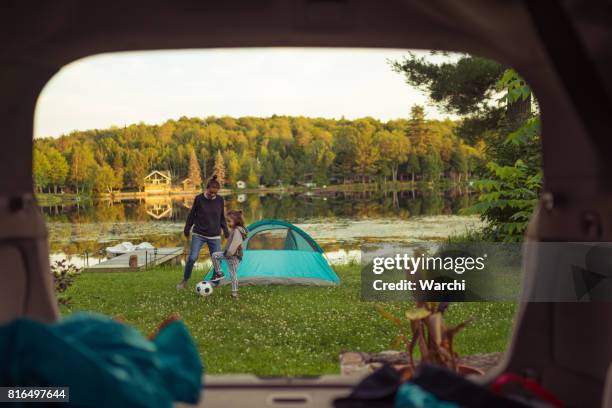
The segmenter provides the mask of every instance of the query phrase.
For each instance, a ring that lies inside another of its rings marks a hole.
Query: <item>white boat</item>
[[[114,246],[108,247],[106,249],[107,258],[112,258],[116,256],[131,252],[138,250],[143,250],[147,249],[154,250],[155,248],[151,243],[147,242],[142,242],[136,246],[130,242],[123,242]]]

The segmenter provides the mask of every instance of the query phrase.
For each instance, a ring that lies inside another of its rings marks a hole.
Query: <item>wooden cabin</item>
[[[182,182],[181,180],[182,191],[198,191],[200,186],[196,186],[190,178],[185,178]]]
[[[144,190],[146,194],[165,194],[170,193],[172,186],[172,179],[169,171],[160,171],[156,170],[147,175],[144,179]]]

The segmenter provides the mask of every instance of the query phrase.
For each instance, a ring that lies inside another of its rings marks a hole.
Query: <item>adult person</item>
[[[180,290],[186,288],[193,271],[193,267],[199,256],[200,251],[203,245],[207,243],[208,249],[210,254],[221,251],[221,238],[220,234],[222,229],[226,239],[229,235],[229,232],[224,214],[225,210],[224,201],[222,197],[217,194],[221,186],[215,174],[207,183],[205,192],[200,194],[195,197],[193,205],[188,215],[184,230],[184,234],[188,239],[191,231],[192,234],[189,257],[185,265],[183,279],[176,287]]]

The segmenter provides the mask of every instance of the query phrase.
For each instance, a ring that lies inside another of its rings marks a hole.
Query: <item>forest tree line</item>
[[[435,63],[410,53],[403,59],[391,62],[392,69],[405,77],[407,84],[422,90],[441,111],[460,116],[462,120],[456,129],[456,134],[468,143],[478,140],[484,141],[487,164],[481,179],[474,181],[473,185],[479,192],[478,203],[464,212],[479,214],[486,226],[479,233],[483,240],[494,241],[520,242],[539,200],[543,178],[541,156],[541,130],[539,105],[528,84],[514,69],[484,58],[467,55],[441,63]]]
[[[368,117],[354,120],[277,116],[267,118],[245,117],[235,119],[231,117],[182,118],[157,125],[137,124],[100,130],[77,131],[55,138],[42,138],[34,140],[34,182],[38,192],[106,193],[118,190],[142,190],[145,176],[154,170],[169,170],[175,183],[189,176],[198,183],[216,173],[222,173],[226,187],[233,188],[240,179],[250,187],[288,185],[310,182],[320,185],[353,182],[384,182],[402,180],[436,181],[446,176],[458,181],[464,180],[472,173],[483,169],[485,145],[481,140],[471,145],[455,134],[460,122],[448,120],[426,120],[423,107],[414,105],[408,118],[384,122]]]

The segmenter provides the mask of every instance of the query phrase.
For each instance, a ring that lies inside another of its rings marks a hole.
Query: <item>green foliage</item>
[[[36,188],[39,193],[48,186],[50,181],[49,177],[50,175],[50,167],[49,162],[45,153],[41,149],[35,148],[33,154],[33,181]]]
[[[480,191],[479,202],[468,209],[465,213],[478,213],[488,224],[484,232],[484,237],[495,241],[514,242],[522,240],[530,217],[537,202],[542,181],[541,170],[534,173],[520,159],[512,166],[500,166],[493,162],[487,165],[492,174],[491,178],[478,181],[473,184]]]
[[[60,304],[67,305],[70,299],[70,298],[64,295],[64,292],[74,283],[76,278],[80,275],[81,269],[76,267],[74,264],[70,263],[65,259],[54,261],[51,267],[51,274],[53,279],[56,295]]]
[[[461,55],[454,61],[449,59],[442,63],[438,63],[428,58],[422,57],[409,53],[407,57],[399,61],[390,61],[390,65],[394,71],[403,75],[407,83],[425,92],[433,103],[446,112],[461,116],[462,120],[456,130],[456,135],[471,145],[475,145],[479,141],[484,140],[488,146],[494,147],[502,142],[499,137],[500,123],[503,118],[506,107],[499,107],[499,87],[503,86],[499,82],[505,71],[505,67],[488,59],[466,55]],[[510,80],[506,78],[504,83],[509,84]]]
[[[421,173],[421,168],[418,156],[413,152],[409,156],[406,167],[408,172],[412,175],[411,176],[412,181],[416,180],[415,179],[415,174]]]
[[[539,135],[541,131],[540,126],[540,121],[538,117],[534,117],[529,119],[523,126],[510,134],[507,138],[507,143],[520,147],[525,146],[533,142],[538,142]]]
[[[68,164],[65,158],[57,149],[51,148],[45,152],[46,158],[48,165],[47,176],[49,184],[53,186],[56,193],[58,187],[63,185],[66,180],[68,173]]]
[[[496,89],[499,91],[504,93],[502,100],[506,102],[506,105],[514,103],[517,101],[521,100],[525,101],[531,97],[531,89],[523,79],[512,69],[506,69],[500,79],[496,83]]]
[[[425,179],[430,181],[434,181],[440,178],[440,175],[443,170],[443,163],[439,153],[434,150],[430,150],[427,154],[422,157],[420,165]]]
[[[144,177],[148,174],[145,161],[144,156],[140,151],[136,150],[127,152],[126,169],[124,177],[126,178],[124,184],[133,188],[137,188],[139,191],[143,189],[144,185]]]
[[[71,297],[70,305],[62,305],[62,314],[86,310],[101,312],[111,316],[120,316],[126,322],[135,326],[143,332],[152,332],[170,313],[179,312],[199,349],[209,374],[248,373],[262,375],[314,375],[339,373],[338,355],[343,351],[372,352],[387,350],[397,334],[396,328],[387,321],[379,318],[371,303],[360,301],[360,266],[354,265],[333,266],[343,283],[336,287],[289,286],[281,285],[240,287],[240,298],[238,302],[230,300],[230,287],[221,286],[209,297],[204,299],[194,293],[195,279],[188,290],[176,292],[175,285],[182,275],[181,267],[162,267],[151,270],[128,273],[83,273],[66,293]],[[444,315],[449,325],[456,325],[472,316],[476,317],[471,327],[455,339],[455,350],[463,355],[502,351],[507,348],[516,306],[509,303],[453,303]],[[390,302],[384,306],[389,313],[400,314],[410,306],[403,302]]]
[[[92,182],[92,178],[95,173],[96,162],[92,151],[84,146],[77,145],[73,147],[70,162],[70,181],[75,188],[77,193],[81,190],[88,188],[91,188]]]
[[[240,177],[240,163],[239,158],[236,152],[232,151],[227,151],[224,156],[224,162],[227,163],[226,176],[228,187],[232,187],[236,185],[236,182],[240,180],[239,175]]]
[[[390,61],[393,70],[404,75],[407,83],[426,92],[435,103],[447,112],[459,115],[474,115],[490,108],[489,103],[495,93],[496,85],[505,68],[501,65],[491,60],[474,56],[464,55],[454,62],[437,63],[428,61],[425,57],[418,57],[409,52],[409,56],[400,61]]]
[[[118,189],[141,190],[144,184],[144,177],[153,170],[170,170],[175,182],[191,176],[197,180],[197,166],[204,181],[214,173],[223,171],[223,177],[226,187],[234,188],[237,181],[242,180],[254,188],[262,184],[269,186],[290,185],[306,182],[325,184],[379,180],[390,176],[392,180],[411,178],[438,180],[450,161],[455,149],[463,149],[470,162],[482,163],[482,155],[455,135],[456,121],[427,120],[422,106],[413,106],[409,119],[394,120],[385,123],[369,117],[355,120],[275,116],[268,118],[245,117],[241,118],[182,118],[168,121],[160,126],[140,124],[120,128],[80,131],[56,138],[35,139],[34,164],[34,183],[39,191],[60,188],[86,193],[94,191],[103,193]],[[436,151],[444,166],[435,166],[434,171],[440,174],[423,174],[419,161],[431,154],[431,150]]]
[[[467,173],[469,169],[469,164],[466,152],[461,148],[459,147],[454,149],[451,158],[449,165],[450,165],[450,169],[456,172],[461,175]]]
[[[479,202],[466,212],[479,213],[488,224],[483,235],[488,239],[507,242],[516,242],[522,240],[530,218],[538,201],[542,183],[542,175],[540,155],[540,122],[539,117],[532,117],[523,122],[521,127],[507,135],[504,145],[514,150],[516,155],[522,155],[523,159],[518,159],[511,165],[500,165],[492,160],[487,166],[490,173],[490,178],[476,182],[475,186],[480,190]],[[530,99],[530,90],[514,70],[508,69],[499,81],[498,90],[507,90],[501,101],[512,104],[519,100]]]
[[[377,133],[377,142],[381,156],[381,167],[385,170],[385,175],[390,174],[393,182],[397,181],[398,170],[400,165],[408,161],[408,157],[411,151],[410,139],[403,134],[402,132],[397,130],[393,132],[384,130]]]
[[[94,183],[94,187],[97,192],[104,193],[110,193],[120,184],[112,168],[107,164],[105,163],[97,169]]]
[[[51,266],[51,272],[53,279],[56,293],[62,293],[68,289],[74,282],[76,278],[82,271],[73,264],[69,263],[66,259],[62,259],[54,262]]]
[[[533,111],[533,98],[531,90],[524,80],[513,70],[486,59],[464,55],[454,61],[439,63],[410,54],[403,60],[390,63],[395,71],[404,75],[408,83],[426,92],[432,101],[448,112],[463,116],[463,120],[456,129],[456,135],[468,143],[453,149],[449,161],[444,160],[449,170],[459,174],[477,171],[487,174],[488,178],[474,183],[480,193],[479,202],[467,212],[480,214],[489,225],[483,235],[487,239],[506,241],[516,241],[521,239],[538,197],[542,181],[541,167],[540,124],[539,117]],[[421,165],[424,173],[436,173],[435,156],[421,157]],[[484,153],[488,165],[480,170],[481,162],[473,160],[475,151],[467,157],[462,157],[467,148]]]

